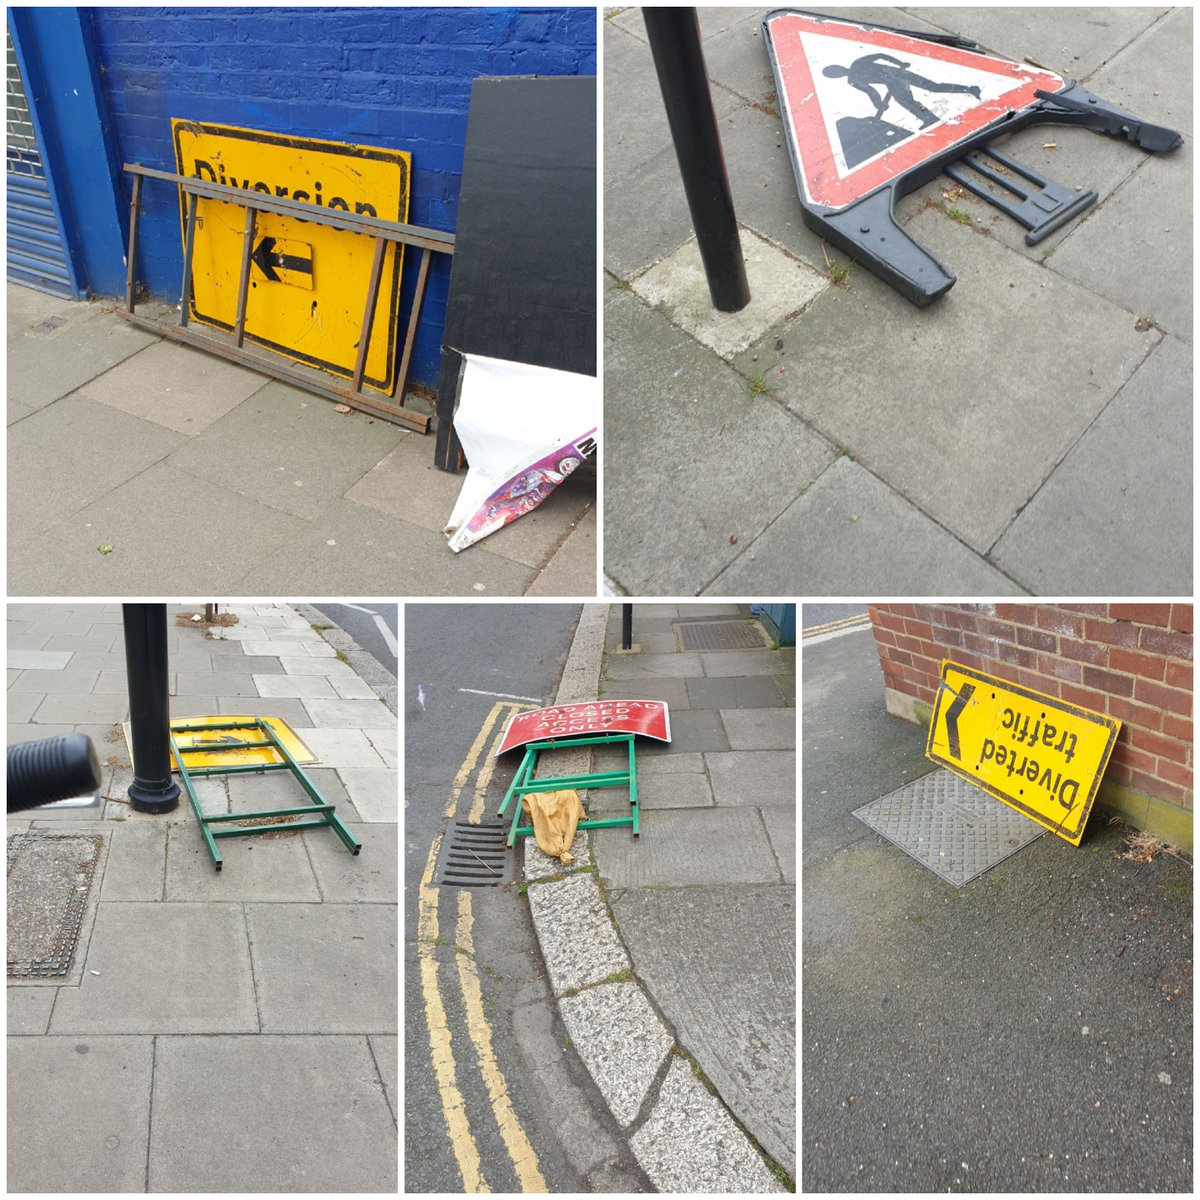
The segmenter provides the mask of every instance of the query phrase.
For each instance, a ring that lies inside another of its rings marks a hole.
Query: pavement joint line
[[[908,497],[855,455],[846,451],[831,460],[805,488],[804,492],[798,494],[758,533],[746,544],[744,548],[719,570],[716,575],[697,590],[696,595],[709,589],[736,563],[797,503],[809,493],[826,473],[833,468],[841,457],[849,457],[851,461],[939,530],[956,541],[970,555],[984,563],[1003,576],[1028,595],[1032,594],[1028,586],[991,560],[990,556],[995,547],[995,543],[985,552],[981,552],[966,542],[955,532],[944,525],[939,519],[928,513],[916,502]],[[822,431],[810,426],[817,434]]]
[[[364,1034],[363,1037],[366,1044],[367,1051],[375,1068],[382,1096],[391,1113],[394,1124],[398,1125],[398,1114],[393,1099],[389,1094],[375,1050],[372,1044],[370,1035]]]
[[[1011,519],[987,551],[989,558],[996,550],[1002,540],[1026,509],[1037,497],[1072,453],[1106,413],[1115,405],[1123,393],[1143,368],[1150,357],[1162,344],[1167,335],[1160,330],[1162,335],[1155,344],[1151,346],[1105,404],[1085,427],[1044,476],[1037,486],[1016,510]]]

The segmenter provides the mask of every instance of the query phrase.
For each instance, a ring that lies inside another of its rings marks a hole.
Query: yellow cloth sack
[[[575,836],[577,825],[583,814],[579,793],[573,789],[549,792],[526,794],[522,800],[532,819],[536,839],[539,849],[548,856],[559,858],[564,866],[570,866],[575,860],[569,852]]]

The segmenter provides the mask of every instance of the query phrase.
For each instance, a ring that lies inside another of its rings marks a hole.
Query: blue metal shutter
[[[7,38],[7,274],[9,280],[68,298],[74,298],[78,295],[62,230],[42,160],[10,33]]]

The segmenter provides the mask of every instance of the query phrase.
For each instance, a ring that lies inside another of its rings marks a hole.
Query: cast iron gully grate
[[[455,820],[444,834],[436,869],[434,882],[441,886],[474,888],[496,886],[511,881],[513,877],[515,857],[508,852],[506,845],[507,826],[503,824],[472,824]]]

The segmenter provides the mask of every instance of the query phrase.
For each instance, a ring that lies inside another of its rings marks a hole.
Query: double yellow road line
[[[466,1193],[490,1192],[461,1090],[450,1027],[447,1020],[436,953],[439,937],[438,889],[432,882],[442,839],[440,834],[433,842],[419,888],[418,909],[418,958],[431,1057],[448,1134]],[[475,966],[471,895],[467,889],[458,890],[453,942],[458,981],[467,1032],[494,1117],[522,1192],[547,1192],[535,1153],[513,1108],[493,1050],[490,1026],[483,1012],[481,983]],[[511,713],[537,707],[533,704],[495,703],[456,774],[445,813],[448,822],[457,818],[460,800],[470,777],[475,775],[468,821],[478,823],[483,815],[498,748]],[[490,751],[480,766],[480,758],[491,737]]]

